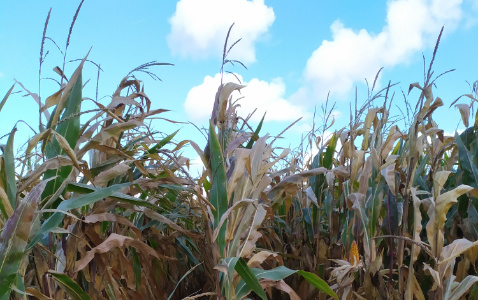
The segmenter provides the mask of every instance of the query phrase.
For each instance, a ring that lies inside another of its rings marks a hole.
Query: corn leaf
[[[10,294],[11,286],[15,280],[21,260],[23,259],[25,249],[30,232],[33,219],[41,195],[48,181],[43,181],[35,186],[22,201],[13,214],[8,220],[0,236],[0,299]]]
[[[478,283],[478,276],[475,276],[469,275],[463,279],[460,283],[455,286],[451,288],[451,292],[446,294],[445,298],[443,299],[455,300],[459,300],[477,281]],[[451,276],[450,281],[451,281],[450,285],[454,283],[453,280],[455,276]],[[470,299],[474,299],[472,298],[467,298]]]
[[[15,175],[15,160],[13,151],[14,145],[14,136],[17,129],[14,127],[11,132],[9,136],[5,150],[4,159],[5,157],[5,163],[6,185],[6,191],[12,208],[16,207],[16,199],[17,189]],[[3,213],[4,208],[2,208]]]
[[[292,270],[284,266],[282,266],[272,269],[266,270],[255,268],[250,269],[257,280],[263,279],[267,279],[271,280],[278,281],[282,280],[291,275],[296,273],[300,275],[311,284],[319,290],[332,297],[338,300],[338,296],[335,293],[329,286],[326,282],[316,275],[315,274],[300,270]],[[251,290],[244,280],[241,280],[237,286],[236,291],[237,298],[240,299],[248,294]]]
[[[80,115],[82,96],[82,75],[81,71],[84,61],[83,61],[77,69],[64,91],[66,100],[65,110],[61,117],[61,121],[56,128],[56,132],[64,138],[71,149],[75,149],[79,137],[80,127]],[[45,171],[44,179],[54,177],[56,178],[48,184],[42,196],[43,198],[54,194],[61,184],[68,176],[72,170],[72,166],[65,166],[58,169]],[[47,158],[49,159],[65,153],[60,144],[57,138],[46,145],[45,152]],[[51,122],[49,128],[55,127],[57,117],[61,112],[63,99],[61,99],[54,112],[50,120]]]
[[[148,153],[151,154],[156,153],[156,151],[160,149],[165,146],[165,145],[171,141],[178,132],[180,130],[178,130],[176,131],[170,135],[166,137],[160,141],[155,145],[148,150]]]
[[[254,132],[253,136],[250,139],[248,143],[245,148],[250,149],[252,149],[252,147],[255,141],[258,139],[260,130],[261,130],[266,113],[265,112],[255,131]]]
[[[261,297],[261,299],[267,300],[267,297],[262,287],[259,282],[258,278],[257,278],[244,260],[243,258],[239,258],[239,259],[236,264],[235,269],[241,277],[242,279],[250,290],[254,291],[257,295]]]
[[[111,233],[109,237],[100,244],[89,251],[80,260],[76,261],[75,266],[75,272],[84,269],[95,256],[97,254],[107,253],[108,252],[115,248],[122,247],[135,247],[139,252],[150,255],[158,259],[162,259],[175,260],[175,258],[167,257],[156,252],[153,248],[142,241],[125,236],[114,233]]]
[[[213,206],[215,210],[213,211],[214,221],[214,228],[217,227],[223,214],[228,210],[228,204],[226,182],[226,176],[223,156],[222,151],[213,126],[211,123],[209,133],[209,139],[211,156],[210,154],[212,173],[212,185],[210,195],[210,202]],[[225,242],[225,234],[226,228],[223,224],[217,239],[221,256],[224,256]]]
[[[1,102],[0,103],[0,111],[1,111],[7,100],[13,89],[15,85],[14,83],[11,88],[8,91]]]
[[[110,196],[115,192],[122,188],[129,186],[132,183],[125,183],[111,186],[107,188],[97,190],[97,191],[77,197],[61,202],[57,209],[62,211],[66,211],[77,208],[89,205],[94,203],[106,197]],[[64,214],[60,212],[56,212],[48,218],[42,225],[39,232],[35,236],[28,245],[27,249],[30,249],[46,235],[59,225],[63,219]]]
[[[152,204],[145,200],[138,198],[119,192],[113,192],[109,197],[117,200],[120,202],[138,206],[143,207],[149,208],[154,210],[158,208],[158,207]],[[67,190],[73,192],[85,194],[102,190],[87,184],[75,183],[68,183]]]
[[[311,284],[319,290],[332,297],[338,300],[339,299],[335,292],[332,290],[326,282],[316,275],[312,273],[301,270],[297,271],[297,273],[303,277],[305,279]]]
[[[80,286],[69,277],[68,275],[61,273],[53,271],[49,271],[48,273],[52,276],[55,281],[67,294],[69,296],[74,300],[89,300],[90,298],[88,294],[82,290]]]
[[[459,159],[460,167],[465,173],[466,178],[463,182],[477,188],[478,178],[478,167],[474,164],[472,155],[463,142],[459,134],[455,132],[455,137],[456,143],[459,153]]]

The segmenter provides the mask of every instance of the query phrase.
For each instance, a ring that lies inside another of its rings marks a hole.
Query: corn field
[[[392,83],[371,94],[364,104],[351,109],[349,126],[335,129],[330,118],[324,118],[323,131],[332,131],[331,136],[319,135],[314,129],[296,152],[276,146],[278,133],[262,133],[265,115],[257,127],[251,127],[247,117],[237,115],[237,104],[230,95],[248,87],[236,82],[220,83],[215,99],[210,99],[212,112],[207,130],[208,141],[205,148],[195,139],[177,140],[175,132],[158,132],[151,129],[149,120],[161,116],[164,128],[168,128],[167,109],[150,109],[151,102],[138,76],[152,66],[167,65],[154,62],[140,66],[119,82],[117,89],[106,102],[94,101],[96,110],[85,110],[83,101],[94,97],[83,93],[85,56],[69,78],[59,66],[55,72],[62,83],[57,91],[43,101],[38,96],[40,129],[29,141],[23,152],[15,152],[15,126],[8,135],[0,160],[0,299],[409,299],[478,299],[476,262],[478,253],[478,116],[469,124],[477,94],[467,94],[448,105],[457,107],[456,118],[462,118],[466,131],[448,136],[433,118],[434,111],[448,108],[433,92],[436,81],[432,68],[439,43],[439,37],[424,83],[411,83],[410,88],[420,90],[420,98],[406,102],[410,109],[410,123],[401,128],[389,113],[394,96]],[[194,177],[189,173],[190,159],[183,155],[185,147],[192,147],[203,161],[202,175]],[[1,109],[16,86],[35,97],[19,83],[7,90],[0,104]],[[227,38],[221,64],[236,62],[227,58]],[[330,117],[331,110],[325,108],[324,113]]]

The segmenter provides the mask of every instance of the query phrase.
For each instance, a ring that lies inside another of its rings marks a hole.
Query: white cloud
[[[196,155],[193,159],[190,160],[190,167],[188,171],[189,171],[190,175],[194,177],[199,176],[201,176],[202,172],[204,168],[204,165],[200,157]]]
[[[257,107],[257,110],[251,119],[253,121],[259,121],[263,115],[267,110],[266,121],[292,121],[308,115],[302,107],[284,99],[285,89],[285,85],[282,79],[278,78],[268,82],[254,78],[248,82],[244,82],[241,76],[237,75],[246,87],[239,92],[232,93],[233,99],[244,97],[237,102],[241,105],[238,109],[239,116],[245,117]],[[188,93],[184,106],[186,112],[189,118],[195,122],[204,122],[209,119],[212,111],[215,95],[220,84],[220,74],[216,74],[214,77],[206,76],[202,84],[194,87]],[[237,82],[233,75],[227,74],[222,82]]]
[[[304,75],[313,96],[324,101],[330,89],[332,95],[340,97],[346,96],[357,82],[364,82],[365,77],[371,85],[378,70],[382,67],[392,67],[398,64],[407,63],[413,54],[426,48],[434,45],[441,27],[445,24],[445,33],[449,33],[455,29],[463,17],[462,0],[397,0],[388,2],[386,22],[380,33],[376,34],[371,33],[364,29],[358,31],[345,27],[341,21],[337,20],[331,25],[332,41],[324,40],[318,49],[313,52],[306,65]]]
[[[174,54],[199,58],[205,58],[211,55],[221,56],[227,31],[233,22],[235,22],[229,39],[230,44],[242,37],[241,43],[236,44],[230,54],[230,58],[240,60],[247,64],[255,61],[255,43],[264,35],[275,20],[275,15],[273,9],[265,5],[263,0],[254,0],[250,1],[244,0],[181,0],[177,2],[175,14],[170,18],[171,31],[168,37],[168,44]]]

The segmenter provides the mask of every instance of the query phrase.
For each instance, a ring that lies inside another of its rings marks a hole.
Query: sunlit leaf
[[[214,207],[213,215],[214,217],[214,229],[218,226],[221,218],[228,208],[228,204],[224,160],[219,142],[216,135],[214,128],[211,123],[209,131],[209,142],[212,177],[212,185],[210,195],[210,202]],[[225,233],[226,227],[223,225],[219,232],[218,239],[217,239],[221,255],[224,255],[225,241]]]

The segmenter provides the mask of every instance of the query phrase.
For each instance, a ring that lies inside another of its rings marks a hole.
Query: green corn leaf
[[[148,150],[148,153],[151,154],[155,153],[155,152],[163,147],[173,139],[176,134],[177,134],[179,130],[176,131],[170,135],[166,137],[159,142]]]
[[[396,199],[392,192],[388,188],[388,193],[385,197],[383,206],[385,207],[385,216],[381,228],[386,234],[391,235],[395,235],[398,230],[399,218],[398,207]]]
[[[146,207],[155,210],[158,208],[157,206],[152,204],[145,200],[128,195],[118,192],[114,192],[110,197],[115,199],[121,202],[130,204],[135,205],[141,207]],[[68,183],[67,190],[71,192],[86,194],[101,190],[101,188],[97,188],[91,185],[84,184],[80,183],[76,183]]]
[[[319,290],[332,297],[338,300],[338,296],[335,293],[329,286],[326,282],[316,275],[315,274],[300,270],[292,270],[284,266],[281,266],[276,268],[268,270],[264,270],[256,268],[252,268],[251,270],[254,276],[257,280],[262,279],[267,279],[279,281],[284,279],[295,273],[300,275],[311,284]],[[244,280],[241,280],[236,288],[236,294],[238,299],[241,299],[249,293],[251,289]]]
[[[74,149],[79,138],[80,126],[80,116],[82,96],[82,70],[84,59],[68,83],[72,85],[70,89],[69,85],[65,88],[66,100],[65,108],[60,121],[56,128],[56,132],[65,138],[71,148]],[[72,166],[65,166],[58,169],[45,171],[44,179],[57,176],[53,181],[48,184],[42,196],[44,198],[55,193],[55,192],[70,173],[72,169]],[[46,145],[45,152],[47,159],[64,154],[57,140],[55,139]],[[55,126],[54,121],[57,115],[61,113],[62,107],[61,108],[62,103],[61,99],[59,103],[55,108],[50,120],[49,127],[50,128]]]
[[[8,220],[0,236],[0,299],[7,297],[10,293],[12,285],[16,278],[20,262],[23,259],[35,212],[37,208],[40,197],[48,181],[42,181],[32,189],[15,210],[12,216]]]
[[[133,269],[135,281],[136,290],[140,290],[141,282],[141,263],[137,254],[136,249],[137,248],[131,247],[130,246],[130,250],[133,258]]]
[[[384,187],[389,187],[385,185],[385,181],[382,177],[382,179],[378,185],[372,187],[372,194],[371,201],[367,202],[367,206],[369,206],[367,211],[369,216],[369,231],[371,237],[376,235],[377,226],[379,222],[380,213],[382,205],[382,202],[380,197],[380,193],[384,191]],[[374,181],[374,176],[372,176],[372,181]],[[374,171],[373,174],[377,174]],[[375,167],[372,168],[375,170]]]
[[[301,270],[297,271],[297,273],[303,277],[305,279],[311,284],[319,290],[332,297],[338,300],[339,299],[335,292],[333,291],[325,281],[316,275],[312,273]]]
[[[261,130],[266,113],[265,112],[258,126],[254,132],[254,133],[250,140],[246,146],[247,149],[252,149],[252,147],[256,139],[258,138],[260,130]]]
[[[111,186],[103,189],[99,189],[93,192],[61,202],[57,209],[62,211],[66,211],[89,205],[94,203],[104,198],[111,196],[115,192],[120,189],[131,185],[131,183],[124,183]],[[37,243],[46,235],[59,225],[63,219],[64,214],[60,212],[54,212],[42,225],[40,230],[30,242],[27,247],[27,249],[31,249]]]
[[[233,282],[234,272],[237,263],[239,259],[239,257],[231,257],[233,258],[228,258],[224,259],[225,264],[228,268],[228,272],[227,274],[230,285]]]
[[[4,156],[5,160],[6,187],[7,191],[6,191],[12,208],[16,207],[16,199],[17,189],[15,175],[15,160],[13,151],[14,145],[14,136],[17,129],[14,127],[11,132],[9,136],[5,150]]]
[[[226,182],[226,176],[223,156],[222,151],[213,126],[211,123],[209,133],[209,139],[211,156],[210,154],[212,173],[212,185],[210,195],[210,201],[216,210],[213,211],[214,221],[214,228],[216,228],[222,216],[228,208],[228,204]],[[225,243],[225,235],[226,227],[224,223],[217,238],[221,255],[222,256],[224,255]]]
[[[467,178],[472,180],[466,180],[462,183],[468,184],[476,188],[478,181],[478,170],[477,166],[473,162],[473,157],[468,149],[467,149],[458,133],[455,133],[455,138],[459,153],[459,162],[462,169],[465,173]]]
[[[331,138],[327,147],[321,166],[322,166],[328,169],[331,169],[333,165],[333,158],[335,151],[337,143],[338,138],[338,134],[336,133],[334,133]]]
[[[52,276],[55,281],[67,294],[69,296],[74,300],[89,300],[90,298],[88,294],[75,282],[67,275],[66,274],[53,271],[50,270],[48,273]]]
[[[253,291],[264,300],[267,300],[267,297],[262,287],[259,282],[258,278],[257,278],[244,260],[243,258],[239,258],[235,266],[235,269],[245,283],[249,289]]]

